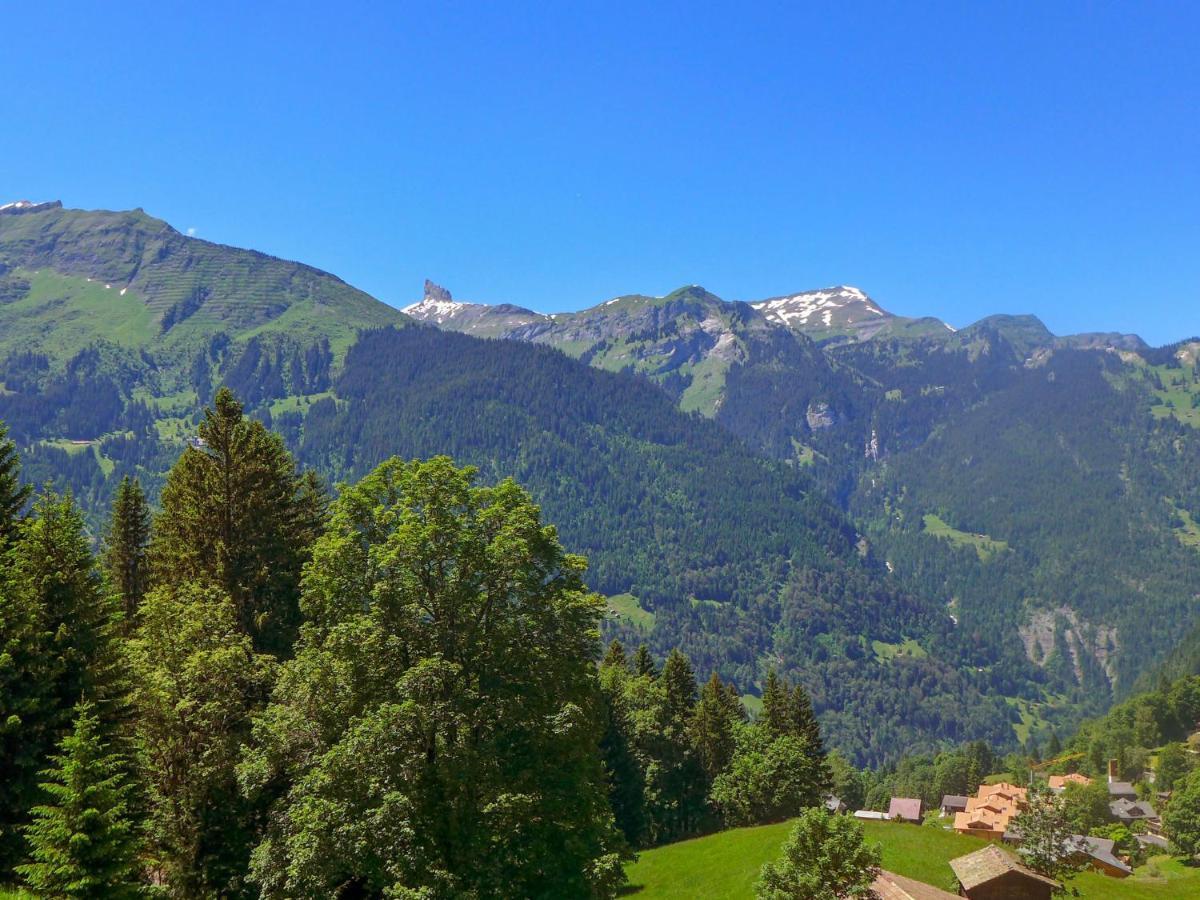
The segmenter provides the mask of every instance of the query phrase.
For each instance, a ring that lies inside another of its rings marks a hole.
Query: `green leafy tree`
[[[1065,889],[1064,882],[1086,866],[1086,860],[1081,855],[1068,853],[1063,849],[1068,847],[1074,830],[1067,816],[1064,799],[1039,782],[1029,788],[1026,806],[1013,821],[1012,829],[1019,834],[1019,852],[1029,868],[1058,882],[1061,889]]]
[[[741,725],[737,730],[736,748],[730,764],[713,782],[710,799],[729,825],[748,825],[782,820],[821,803],[824,789],[823,775],[818,759],[814,757],[805,741],[792,735],[774,737],[761,725]]]
[[[866,799],[866,788],[862,773],[853,767],[849,761],[838,750],[832,750],[827,757],[831,778],[831,792],[851,810],[862,809]]]
[[[243,784],[250,795],[288,785],[272,806],[266,835],[254,853],[252,873],[264,896],[429,896],[609,897],[624,879],[598,747],[602,726],[595,653],[604,601],[583,587],[583,558],[566,554],[526,493],[510,480],[489,488],[475,485],[475,472],[439,458],[426,462],[387,461],[338,498],[329,528],[316,545],[303,583],[305,620],[294,658],[285,663],[270,706],[255,724],[256,742],[242,769]]]
[[[105,547],[104,562],[111,585],[122,600],[126,629],[131,628],[136,619],[136,614],[146,591],[148,576],[147,554],[151,531],[151,515],[145,495],[138,480],[125,475],[120,484],[114,500]]]
[[[198,581],[219,586],[234,602],[240,626],[253,640],[256,649],[279,656],[288,655],[299,622],[298,595],[301,570],[325,515],[325,498],[313,476],[301,475],[278,435],[272,434],[259,422],[245,417],[240,403],[227,388],[221,388],[198,430],[201,445],[187,448],[169,474],[162,495],[162,511],[155,520],[150,555],[154,584],[172,585]]]
[[[130,815],[130,795],[132,788],[126,772],[126,760],[104,740],[102,727],[90,702],[77,706],[74,730],[62,741],[60,753],[53,757],[54,766],[43,774],[48,780],[40,785],[49,802],[33,807],[33,820],[26,829],[31,861],[16,868],[21,879],[37,897],[106,900],[140,896],[141,890],[137,861],[138,835]]]
[[[862,827],[851,817],[829,815],[823,809],[812,809],[805,812],[789,834],[778,860],[765,864],[755,888],[757,900],[837,900],[873,897],[872,884],[880,870],[881,848],[865,842]]]
[[[218,588],[210,585],[185,584],[151,590],[143,602],[139,625],[129,647],[133,676],[139,766],[147,797],[149,852],[173,897],[248,895],[244,880],[257,823],[254,808],[241,797],[235,774],[242,746],[250,737],[251,714],[266,704],[276,667],[273,657],[255,652],[249,637],[240,630],[235,604]]]
[[[1074,833],[1086,835],[1109,822],[1111,817],[1107,784],[1095,779],[1091,784],[1086,785],[1075,783],[1067,784],[1061,796],[1061,805],[1068,822]]]
[[[7,427],[0,422],[0,553],[15,538],[20,515],[29,496],[30,488],[20,482],[20,459],[13,441],[9,439]]]
[[[1193,860],[1200,855],[1200,769],[1196,769],[1182,779],[1176,786],[1162,816],[1163,829],[1177,855]]]
[[[1166,744],[1159,753],[1155,770],[1155,789],[1163,791],[1170,791],[1193,767],[1192,755],[1188,752],[1184,744],[1176,742]]]

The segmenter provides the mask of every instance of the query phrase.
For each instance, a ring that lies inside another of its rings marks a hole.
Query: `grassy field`
[[[637,598],[630,594],[626,593],[613,596],[607,598],[607,603],[610,613],[614,616],[639,629],[647,632],[653,629],[655,622],[655,614],[651,611],[642,608]]]
[[[753,897],[753,886],[763,863],[776,857],[790,827],[790,822],[751,828],[737,829],[644,852],[627,868],[628,884],[624,895],[644,900],[746,900]],[[868,839],[882,845],[884,868],[955,893],[949,860],[985,846],[986,841],[933,827],[869,821],[862,823]],[[1112,879],[1094,872],[1085,872],[1071,882],[1081,897],[1096,900],[1163,900],[1178,898],[1200,898],[1200,867],[1189,867],[1167,857],[1158,857],[1125,880]]]
[[[933,514],[927,514],[923,516],[924,531],[932,536],[947,540],[957,546],[970,546],[975,549],[981,561],[987,561],[995,554],[1009,548],[1006,542],[994,539],[984,534],[975,534],[961,531],[952,527],[939,517]]]
[[[1147,369],[1157,374],[1164,390],[1155,390],[1154,394],[1160,403],[1152,408],[1153,415],[1158,418],[1173,417],[1186,424],[1200,428],[1200,406],[1196,406],[1195,396],[1200,393],[1200,384],[1197,380],[1195,367],[1187,367],[1172,369],[1162,366],[1152,366]]]
[[[128,348],[141,346],[149,342],[157,332],[154,316],[141,299],[132,292],[121,293],[124,285],[116,285],[60,274],[47,269],[36,272],[17,270],[17,275],[29,281],[30,291],[24,298],[0,308],[0,350],[38,350],[54,358],[65,358],[100,338]]]

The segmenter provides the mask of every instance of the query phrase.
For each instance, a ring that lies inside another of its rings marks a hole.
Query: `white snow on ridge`
[[[885,315],[861,290],[846,285],[823,290],[811,291],[751,304],[768,318],[789,326],[794,324],[807,325],[812,317],[819,314],[824,327],[832,327],[834,312],[845,307],[852,307],[851,320],[860,319],[865,315],[881,317]]]
[[[439,300],[427,298],[421,301],[402,308],[400,312],[425,320],[433,320],[438,324],[442,324],[459,313],[469,305],[450,300]]]

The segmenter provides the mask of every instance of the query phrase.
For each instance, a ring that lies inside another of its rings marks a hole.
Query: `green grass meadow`
[[[628,884],[623,896],[654,900],[747,900],[755,895],[753,889],[762,865],[775,858],[793,823],[789,822],[732,830],[641,852],[637,861],[627,867]],[[988,845],[986,841],[936,827],[874,821],[862,822],[867,839],[882,845],[883,868],[956,893],[950,860]],[[1169,900],[1200,897],[1200,869],[1162,855],[1139,867],[1129,879],[1114,879],[1089,870],[1070,882],[1088,900]]]

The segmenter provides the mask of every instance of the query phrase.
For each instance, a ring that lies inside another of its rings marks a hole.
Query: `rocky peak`
[[[450,291],[426,278],[424,284],[424,300],[436,302],[452,302],[452,295]]]
[[[61,209],[63,205],[61,201],[35,202],[27,200],[17,200],[0,206],[0,215],[12,215],[38,212],[55,209]]]

